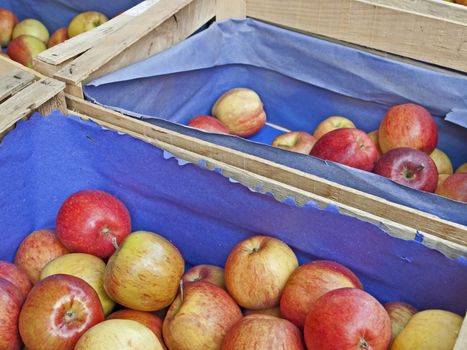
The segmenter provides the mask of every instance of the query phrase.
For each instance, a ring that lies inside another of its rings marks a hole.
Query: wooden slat
[[[65,84],[55,80],[47,78],[38,81],[30,85],[13,96],[15,97],[9,99],[0,105],[0,130],[5,130],[13,126],[16,122],[25,117],[48,101],[55,97],[64,90]]]
[[[460,332],[456,341],[456,343],[453,350],[467,350],[467,313],[462,324]]]
[[[246,18],[246,0],[217,0],[216,20],[220,21],[231,18]]]
[[[467,247],[467,227],[462,225],[447,221],[421,211],[393,203],[383,199],[321,178],[298,170],[277,164],[267,160],[177,133],[134,119],[71,96],[67,96],[67,105],[71,109],[123,128],[145,135],[149,135],[153,138],[233,166],[257,174],[261,176],[317,195],[390,221],[396,222],[419,231],[424,234],[435,236]]]
[[[448,19],[435,14],[419,13],[413,10],[396,7],[406,0],[390,0],[383,6],[372,0],[290,0],[286,1],[278,0],[247,0],[247,16],[308,32],[349,42],[442,66],[466,72],[467,68],[467,22],[461,22],[465,15],[451,16],[456,19]],[[454,11],[451,6],[445,6],[444,16]],[[456,10],[465,11],[456,5]]]
[[[136,17],[119,30],[106,36],[105,40],[103,40],[75,60],[69,65],[55,74],[54,77],[71,84],[77,84],[83,82],[94,73],[100,69],[114,58],[125,51],[131,55],[131,50],[126,49],[156,29],[163,23],[189,5],[194,2],[203,2],[203,0],[160,0],[154,4],[143,13]],[[212,14],[214,17],[215,5],[214,0],[205,0],[212,8]]]
[[[25,87],[30,84],[35,80],[35,76],[27,71],[23,71],[18,69],[10,70],[7,74],[0,74],[0,102],[13,95]]]

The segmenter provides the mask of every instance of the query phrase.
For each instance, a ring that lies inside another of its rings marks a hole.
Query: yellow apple
[[[458,167],[456,171],[456,173],[467,173],[467,163],[464,163]]]
[[[80,34],[87,31],[91,30],[108,21],[108,18],[103,14],[99,12],[95,11],[89,11],[80,14],[73,18],[68,27],[68,37],[71,38]]]
[[[325,134],[333,130],[340,128],[356,128],[353,122],[347,118],[340,116],[330,116],[319,124],[315,130],[313,136],[318,139]]]
[[[115,304],[105,291],[103,284],[103,277],[106,264],[99,258],[90,254],[78,253],[71,253],[58,257],[47,264],[43,269],[40,276],[43,279],[51,275],[60,274],[68,274],[82,279],[88,283],[97,293],[104,311],[104,314],[107,315],[111,312],[115,305]]]
[[[435,163],[439,174],[449,174],[449,175],[453,173],[453,167],[449,157],[446,155],[447,154],[438,148],[434,148],[436,149],[430,154],[430,156]]]
[[[25,19],[17,24],[14,29],[12,35],[12,40],[23,35],[29,35],[34,37],[46,44],[49,39],[49,33],[47,28],[39,21],[35,19]]]

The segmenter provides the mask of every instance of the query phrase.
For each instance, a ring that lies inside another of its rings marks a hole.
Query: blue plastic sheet
[[[84,0],[0,0],[0,7],[9,9],[15,13],[20,20],[28,18],[34,18],[39,20],[44,23],[51,33],[61,27],[67,27],[70,21],[79,13],[92,10],[102,12],[110,18],[138,4],[142,0],[118,0],[106,1]]]
[[[382,118],[389,107],[396,104],[411,102],[425,105],[435,117],[439,130],[439,148],[447,153],[456,167],[467,160],[467,77],[442,73],[387,59],[358,50],[282,29],[253,20],[234,20],[214,24],[209,28],[160,54],[96,80],[85,87],[87,97],[98,103],[147,120],[151,123],[277,162],[384,198],[394,202],[422,210],[449,220],[467,225],[467,205],[435,195],[407,188],[379,176],[336,164],[266,146],[282,131],[272,126],[267,126],[248,141],[236,137],[204,133],[184,126],[192,116],[209,113],[214,102],[226,90],[241,86],[251,88],[258,92],[264,102],[269,122],[293,130],[313,131],[320,121],[331,115],[343,115],[353,120],[357,127],[368,132],[377,129]]]
[[[91,188],[105,190],[119,197],[130,208],[133,230],[149,230],[167,237],[180,249],[188,264],[206,263],[224,266],[228,252],[240,241],[253,234],[267,234],[276,236],[292,246],[302,263],[316,259],[334,260],[347,266],[357,274],[366,289],[381,301],[402,300],[421,308],[441,308],[463,314],[467,307],[467,262],[465,258],[451,259],[414,241],[406,241],[391,237],[375,225],[338,213],[338,208],[334,206],[321,210],[312,203],[304,207],[296,207],[291,199],[282,204],[271,196],[257,193],[213,171],[209,171],[193,164],[180,165],[176,159],[151,145],[126,135],[104,129],[93,123],[70,117],[65,118],[55,113],[46,118],[36,115],[26,122],[22,121],[0,142],[0,238],[0,259],[12,260],[20,241],[33,230],[44,228],[54,228],[56,215],[61,204],[67,196],[77,191]]]

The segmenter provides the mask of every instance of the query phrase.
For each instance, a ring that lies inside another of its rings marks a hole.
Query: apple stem
[[[115,250],[118,250],[119,248],[116,237],[112,237],[111,240],[113,247],[114,245]]]
[[[180,280],[179,286],[180,288],[180,295],[181,301],[183,304],[184,297],[184,293],[183,280]]]

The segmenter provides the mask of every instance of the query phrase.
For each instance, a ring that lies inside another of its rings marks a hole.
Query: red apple
[[[467,0],[455,0],[455,3],[467,6]]]
[[[151,330],[156,336],[159,340],[161,344],[163,344],[162,331],[162,320],[156,315],[152,313],[148,312],[134,310],[128,309],[123,309],[110,314],[107,318],[107,320],[112,319],[121,319],[132,320],[138,322],[142,324]]]
[[[449,174],[449,175],[453,173],[453,167],[451,162],[449,158],[446,153],[441,150],[437,148],[435,148],[435,149],[430,155],[430,157],[435,163],[439,174]]]
[[[56,258],[70,252],[60,243],[53,230],[42,230],[34,231],[23,240],[18,249],[15,256],[15,264],[27,274],[32,283],[36,283],[40,278],[40,274],[45,265]]]
[[[21,342],[18,330],[18,317],[20,312],[22,301],[22,295],[18,288],[8,281],[0,277],[0,349],[5,350],[19,350],[21,347]]]
[[[272,143],[273,146],[303,154],[310,154],[311,150],[313,147],[316,141],[315,137],[303,131],[297,131],[295,132],[288,132],[280,135],[275,138]]]
[[[21,310],[19,317],[19,329],[21,337],[26,347],[30,349],[51,349],[62,350],[73,349],[80,336],[85,333],[87,329],[104,320],[104,314],[97,294],[91,286],[79,278],[70,275],[58,274],[48,277],[38,282],[31,290]]]
[[[17,287],[20,292],[22,296],[22,302],[26,297],[32,287],[31,280],[30,282],[28,275],[24,271],[13,264],[5,261],[0,261],[0,277],[8,281]]]
[[[193,267],[185,273],[182,279],[186,285],[187,283],[200,281],[209,282],[214,284],[221,288],[225,289],[224,273],[224,269],[220,267],[212,265],[198,265]]]
[[[318,140],[325,134],[331,131],[341,128],[356,128],[353,122],[347,118],[340,116],[331,116],[326,119],[319,124],[315,130],[313,136]]]
[[[381,150],[385,153],[394,148],[407,147],[414,148],[429,154],[435,149],[438,139],[438,135],[437,126],[431,114],[423,107],[412,103],[392,106],[385,115],[380,125],[379,132],[379,141]]]
[[[430,192],[434,192],[436,188],[438,179],[438,174],[436,166],[433,160],[425,153],[412,148],[404,147],[390,150],[381,157],[376,164],[374,172],[380,175],[388,178],[403,185],[411,187],[420,190]]]
[[[170,307],[164,320],[163,325],[163,337],[169,349],[186,350],[211,350],[220,349],[223,338],[229,329],[242,318],[241,310],[235,302],[227,292],[211,283],[205,282],[194,282],[181,287],[181,291]]]
[[[447,174],[438,174],[438,179],[437,186],[435,192],[436,193],[440,187],[440,185],[451,175]]]
[[[391,341],[393,341],[406,325],[410,319],[417,311],[414,307],[406,303],[402,302],[389,302],[383,305],[387,312],[391,320]]]
[[[106,192],[97,190],[86,190],[77,192],[67,198],[59,210],[56,220],[56,228],[58,237],[65,247],[74,252],[86,253],[103,258],[110,256],[115,250],[114,244],[119,244],[131,231],[131,221],[129,213],[124,203],[112,195]]]
[[[108,18],[103,14],[99,12],[95,11],[87,11],[80,14],[73,18],[68,27],[68,36],[71,38],[80,34],[91,30],[95,28],[108,21]]]
[[[308,350],[364,349],[379,350],[387,350],[391,339],[391,321],[388,314],[384,308],[374,297],[362,290],[353,288],[342,288],[328,292],[316,301],[306,319],[304,329],[305,342]]]
[[[378,134],[378,130],[375,130],[367,134],[374,143],[376,147],[377,153],[377,159],[378,159],[382,156],[383,152],[382,152],[380,147],[379,144]]]
[[[467,202],[467,173],[455,173],[446,178],[446,179],[436,190],[436,194],[458,201]]]
[[[32,36],[27,35],[23,35],[16,38],[11,41],[8,46],[7,50],[7,54],[9,58],[27,67],[32,68],[32,60],[40,53],[46,50],[46,46],[43,42],[36,38]]]
[[[9,43],[11,39],[12,33],[15,25],[19,22],[15,14],[8,10],[0,7],[0,47],[6,47]]]
[[[344,266],[332,261],[318,260],[303,265],[293,272],[288,280],[281,298],[280,305],[282,316],[292,322],[302,329],[306,318],[313,305],[321,296],[334,289],[349,287],[362,289],[363,287],[359,279],[354,273]]]
[[[188,123],[189,126],[192,127],[203,130],[211,132],[225,134],[229,134],[229,129],[217,119],[211,116],[196,116],[191,119]]]
[[[262,350],[270,349],[279,350],[305,350],[305,348],[300,330],[293,324],[287,320],[267,315],[250,315],[244,317],[241,321],[236,324],[229,330],[222,343],[222,350],[249,350],[253,349]]]
[[[68,33],[67,28],[59,28],[53,33],[48,41],[47,46],[49,48],[50,48],[63,42],[69,39],[68,37]]]
[[[281,313],[279,305],[274,307],[266,309],[258,310],[245,309],[242,313],[246,316],[251,315],[267,315],[276,317],[280,318],[284,318],[283,317]]]
[[[298,262],[294,253],[287,244],[275,238],[267,236],[253,236],[241,242],[230,252],[225,265],[225,280],[227,289],[240,306],[250,309],[264,309],[276,306],[279,304],[280,297],[287,281],[292,272],[298,267]]]
[[[228,91],[221,96],[215,103],[212,109],[212,115],[220,120],[229,130],[231,134],[246,137],[251,136],[263,128],[266,122],[266,115],[263,108],[263,104],[257,93],[252,90],[245,88],[237,88]]]
[[[310,154],[321,159],[332,161],[356,168],[368,171],[372,170],[376,161],[377,155],[377,151],[376,146],[366,133],[358,129],[350,128],[340,128],[324,134],[315,144]]]
[[[47,29],[44,24],[39,21],[35,19],[25,19],[18,23],[14,28],[12,35],[12,40],[23,35],[27,35],[32,36],[38,39],[45,44],[49,38],[49,33]]]
[[[467,163],[464,163],[458,167],[456,171],[456,173],[467,173]]]

